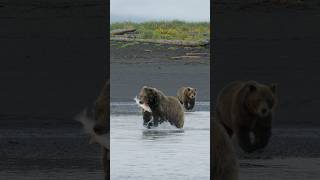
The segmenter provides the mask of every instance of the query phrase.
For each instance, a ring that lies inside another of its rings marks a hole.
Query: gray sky
[[[165,20],[176,19],[188,21],[210,21],[210,0],[111,0],[110,5],[111,19],[115,19],[121,17],[123,21],[123,18],[125,18],[128,20],[132,20],[134,16],[135,17],[141,18],[144,20]]]

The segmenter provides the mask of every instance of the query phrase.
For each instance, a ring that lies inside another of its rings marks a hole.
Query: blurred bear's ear
[[[269,85],[270,90],[275,94],[277,90],[277,86],[279,86],[275,83],[273,83]]]
[[[249,87],[250,92],[252,92],[256,91],[257,87],[253,84],[250,84]]]
[[[188,86],[187,90],[190,91],[190,88]]]
[[[153,88],[147,86],[143,86],[143,89],[148,92],[152,92],[153,90]]]
[[[250,92],[253,92],[257,90],[256,82],[254,81],[248,81],[246,85],[246,86]]]

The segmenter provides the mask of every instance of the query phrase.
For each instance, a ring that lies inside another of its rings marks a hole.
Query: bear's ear
[[[153,90],[154,89],[147,86],[143,86],[143,89],[147,92],[152,92]]]
[[[188,86],[187,90],[190,91],[190,88]]]
[[[255,82],[253,81],[249,81],[246,85],[247,89],[248,87],[249,92],[253,92],[257,90],[257,87]]]
[[[275,83],[273,83],[269,85],[270,90],[275,94],[277,90],[277,86],[279,86]]]
[[[149,89],[151,88],[147,86],[143,86],[143,89]]]

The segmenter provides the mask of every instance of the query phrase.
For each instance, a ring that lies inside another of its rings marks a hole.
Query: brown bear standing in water
[[[195,102],[196,94],[196,89],[191,87],[182,87],[180,88],[179,88],[177,92],[177,96],[181,104],[183,104],[186,110],[192,110],[194,106]]]
[[[215,118],[213,121],[213,179],[216,180],[237,180],[238,178],[238,171],[239,166],[234,149],[230,138],[223,127],[222,126]]]
[[[171,96],[167,96],[162,92],[159,90],[155,88],[144,86],[141,90],[138,97],[138,103],[142,106],[149,108],[150,108],[151,112],[144,110],[143,109],[143,113],[144,125],[149,128],[152,126],[158,126],[158,124],[163,123],[161,122],[167,121],[178,128],[183,128],[184,124],[184,113],[183,108],[179,101],[176,97]]]
[[[109,100],[109,95],[108,91],[109,87],[109,83],[106,83],[102,89],[102,90],[99,96],[95,102],[93,107],[88,110],[87,108],[83,113],[79,115],[79,116],[75,118],[82,123],[86,132],[86,133],[90,134],[91,138],[91,143],[97,143],[101,145],[102,149],[102,161],[105,179],[109,179],[110,172],[109,171],[110,160],[109,155],[110,157],[109,139],[109,135],[110,125],[108,120],[109,120],[107,112],[108,112],[109,106],[108,102]]]
[[[225,128],[229,135],[231,136],[235,133],[240,146],[244,151],[250,153],[258,149],[264,148],[268,143],[271,133],[271,125],[277,101],[276,94],[276,85],[274,84],[268,85],[260,84],[254,81],[248,81],[246,82],[233,82],[226,86],[220,93],[218,97],[215,111],[215,115],[217,118]],[[253,143],[251,140],[251,132],[254,137]]]

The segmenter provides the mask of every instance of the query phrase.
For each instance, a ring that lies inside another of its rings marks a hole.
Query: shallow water
[[[148,130],[142,126],[142,116],[136,104],[132,103],[111,103],[111,133],[110,137],[111,141],[111,179],[115,180],[124,179],[184,179],[210,179],[210,120],[209,103],[205,102],[201,102],[196,104],[195,112],[185,112],[185,125],[183,129],[178,129],[172,126],[168,123],[163,123],[157,128]]]

